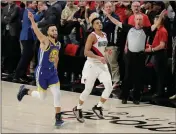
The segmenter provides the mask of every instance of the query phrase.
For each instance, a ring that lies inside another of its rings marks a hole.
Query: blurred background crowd
[[[166,42],[166,46],[164,49],[164,53],[156,54],[158,53],[146,53],[145,74],[145,83],[143,93],[148,93],[155,96],[153,97],[176,99],[176,75],[175,64],[176,30],[176,2],[172,1],[114,1],[109,2],[103,1],[55,1],[51,0],[49,1],[1,1],[1,50],[2,56],[1,60],[2,80],[20,83],[32,84],[35,85],[34,71],[37,64],[37,54],[39,46],[39,42],[34,33],[31,27],[31,24],[28,18],[28,10],[33,13],[36,22],[41,31],[49,24],[55,24],[58,29],[58,40],[61,42],[62,46],[60,53],[60,59],[58,69],[61,84],[66,84],[79,85],[83,66],[86,59],[84,55],[84,47],[88,34],[92,32],[91,24],[89,21],[89,17],[91,13],[97,12],[102,21],[103,27],[103,32],[107,33],[108,44],[108,48],[112,50],[112,54],[107,58],[111,67],[112,80],[114,91],[120,91],[125,75],[125,57],[124,48],[125,46],[127,33],[121,28],[117,28],[104,14],[102,10],[103,9],[112,16],[124,24],[134,25],[134,14],[141,13],[143,17],[143,26],[150,26],[155,23],[154,19],[166,8],[166,12],[161,27],[165,28],[167,32]],[[152,33],[148,39],[147,44],[153,46],[158,42],[162,41],[162,31],[158,28]],[[96,82],[95,89],[104,88],[103,84]],[[162,58],[159,61],[156,57]]]

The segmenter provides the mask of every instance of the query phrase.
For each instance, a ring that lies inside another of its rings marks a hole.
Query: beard
[[[59,36],[55,35],[50,35],[48,36],[56,40],[57,40],[57,37]]]

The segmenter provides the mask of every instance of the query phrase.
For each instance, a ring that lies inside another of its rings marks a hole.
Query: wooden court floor
[[[103,120],[98,119],[93,113],[91,109],[98,101],[99,97],[95,96],[90,96],[83,107],[84,115],[86,122],[82,124],[77,121],[74,116],[72,112],[72,108],[78,103],[79,93],[68,92],[66,91],[62,91],[62,97],[61,101],[62,105],[63,117],[66,122],[64,126],[58,129],[54,127],[54,115],[53,100],[52,95],[49,90],[45,101],[41,101],[37,99],[28,96],[24,97],[22,102],[17,101],[16,97],[20,84],[16,84],[7,82],[1,82],[2,96],[2,133],[176,133],[176,109],[172,108],[158,106],[142,103],[139,105],[135,105],[129,101],[130,104],[122,105],[120,100],[116,99],[109,99],[105,105],[104,110],[105,119]],[[32,88],[36,88],[37,87],[28,86]]]

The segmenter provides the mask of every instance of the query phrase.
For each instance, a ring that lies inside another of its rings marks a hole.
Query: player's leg
[[[58,83],[51,86],[50,85],[50,89],[52,93],[54,101],[55,113],[56,111],[55,116],[56,121],[55,124],[57,126],[61,126],[65,123],[64,122],[62,119],[61,106],[61,95],[60,88],[60,84],[58,81]]]
[[[30,89],[28,88],[24,85],[20,86],[19,93],[18,91],[17,98],[20,102],[26,94],[27,95],[37,98],[41,99],[39,100],[44,100],[46,98],[47,94],[46,90],[47,92],[47,84],[45,80],[43,79],[39,79],[41,80],[37,82],[37,90]]]
[[[55,111],[55,118],[56,120],[55,125],[57,126],[61,126],[65,123],[64,122],[62,119],[61,106],[61,99],[60,84],[59,79],[57,73],[53,73],[55,74],[51,75],[50,79],[48,79],[48,82],[50,90],[53,96],[54,105]]]
[[[93,88],[95,82],[98,76],[96,68],[97,67],[92,64],[86,61],[83,71],[83,78],[82,78],[84,82],[85,86],[85,88],[83,92],[81,93],[78,104],[77,106],[73,108],[73,111],[78,121],[82,123],[84,122],[84,119],[82,113],[82,107],[84,102],[87,98],[88,96],[91,92]]]
[[[109,70],[108,72],[108,67],[107,69],[101,72],[98,78],[103,84],[104,84],[105,88],[103,92],[97,105],[95,105],[92,109],[95,114],[101,119],[104,119],[103,114],[103,106],[106,101],[109,97],[113,89],[111,77]]]

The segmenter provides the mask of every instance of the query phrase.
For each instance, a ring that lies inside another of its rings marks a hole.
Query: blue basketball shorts
[[[46,90],[51,86],[57,84],[59,84],[59,80],[57,72],[58,71],[54,68],[47,68],[37,67],[35,71],[36,85],[37,83],[38,89],[39,90]]]

